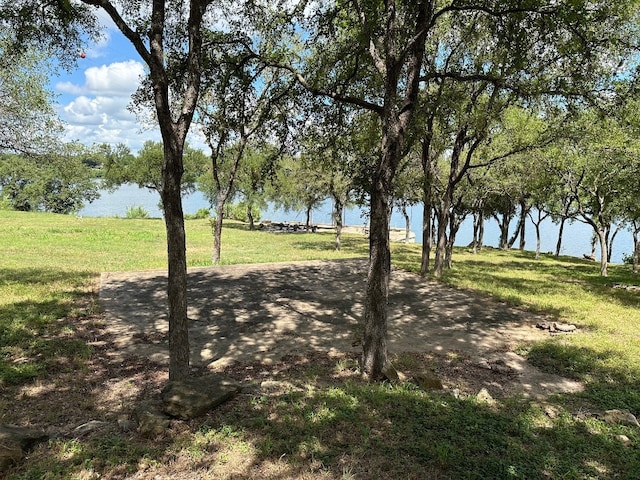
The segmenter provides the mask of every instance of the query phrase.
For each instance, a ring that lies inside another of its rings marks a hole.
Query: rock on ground
[[[216,374],[211,374],[201,377],[191,378],[181,381],[170,381],[162,393],[164,411],[169,415],[182,419],[191,419],[200,416],[224,402],[234,397],[241,389],[240,385],[233,381]]]
[[[14,463],[19,462],[24,456],[26,451],[33,447],[37,443],[48,440],[49,436],[45,432],[11,425],[0,425],[0,473],[8,468]]]

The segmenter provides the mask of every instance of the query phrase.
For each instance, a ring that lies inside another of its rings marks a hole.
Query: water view
[[[162,218],[162,213],[159,204],[159,195],[147,189],[142,189],[135,185],[124,185],[113,192],[102,191],[99,199],[87,205],[78,214],[82,216],[99,217],[103,216],[118,217],[125,217],[128,207],[141,206],[153,217]],[[592,227],[580,222],[565,225],[561,254],[580,257],[591,252]],[[633,248],[631,233],[625,230],[618,233],[614,242],[612,259],[613,263],[621,263],[624,255],[631,255]],[[305,222],[305,212],[288,212],[272,207],[262,212],[261,220],[270,220],[276,222]],[[541,252],[554,252],[557,240],[558,226],[547,219],[541,225]],[[183,209],[186,214],[197,212],[200,208],[210,208],[209,203],[201,192],[195,192],[183,198]],[[416,242],[421,242],[422,220],[422,205],[417,205],[410,209],[411,230],[415,233]],[[331,224],[331,203],[327,201],[312,212],[312,223],[323,224]],[[486,245],[496,247],[499,240],[499,231],[497,223],[492,219],[486,219],[484,241]],[[367,223],[367,212],[358,208],[346,210],[344,220],[346,225],[363,225]],[[471,242],[473,235],[471,219],[467,219],[462,225],[457,236],[456,246],[465,246]],[[528,220],[526,227],[526,249],[535,250],[536,241],[534,225]],[[393,212],[391,227],[405,228],[404,218],[399,212]]]

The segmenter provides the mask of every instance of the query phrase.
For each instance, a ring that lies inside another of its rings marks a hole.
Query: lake
[[[102,191],[100,198],[87,205],[78,214],[82,216],[99,217],[103,216],[116,217],[125,217],[127,208],[134,206],[141,206],[153,217],[162,218],[162,213],[159,204],[159,195],[147,189],[142,189],[135,185],[126,184],[113,192]],[[566,223],[561,254],[579,257],[591,251],[591,241],[592,231],[591,227],[580,222]],[[621,263],[623,255],[630,255],[634,249],[631,233],[625,230],[618,233],[614,243],[612,259],[613,263]],[[262,212],[261,219],[279,222],[305,222],[305,212],[286,212],[272,207]],[[558,227],[548,219],[541,224],[541,252],[553,252],[557,241]],[[205,197],[199,191],[183,197],[183,209],[185,214],[196,213],[199,209],[210,207]],[[499,228],[494,219],[486,220],[484,241],[485,245],[496,247],[499,242]],[[422,205],[410,208],[411,229],[416,235],[416,241],[421,242],[422,218]],[[356,208],[345,211],[344,222],[348,225],[362,225],[368,223],[366,211]],[[316,223],[331,224],[331,204],[327,201],[312,212],[312,221]],[[456,246],[467,246],[473,238],[472,221],[469,217],[462,225],[457,236]],[[527,220],[525,240],[527,250],[535,250],[536,241],[534,225]],[[391,222],[392,227],[404,228],[404,219],[400,213],[394,211]]]

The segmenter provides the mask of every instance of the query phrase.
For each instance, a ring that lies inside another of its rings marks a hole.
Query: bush
[[[126,218],[130,219],[134,219],[149,218],[149,214],[147,210],[143,207],[139,205],[129,206],[126,211]]]
[[[210,210],[207,208],[200,208],[196,213],[192,214],[187,214],[183,217],[188,220],[199,219],[205,219],[210,217]]]
[[[10,199],[5,196],[0,196],[0,210],[13,210],[13,207],[11,203]]]
[[[247,202],[238,202],[238,203],[227,205],[225,212],[225,217],[230,219],[239,221],[244,222],[248,222],[249,219],[247,213]],[[260,219],[261,215],[260,209],[255,206],[252,207],[253,220],[257,223]]]
[[[631,254],[623,254],[622,257],[623,264],[628,265],[633,265],[633,261],[634,257],[633,253],[629,253]]]

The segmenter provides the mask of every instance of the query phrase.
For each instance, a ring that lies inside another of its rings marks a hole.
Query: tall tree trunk
[[[184,143],[193,118],[200,92],[202,39],[201,30],[203,16],[207,7],[206,2],[188,1],[187,41],[189,52],[184,64],[183,89],[181,98],[169,99],[169,81],[166,65],[165,36],[167,27],[166,21],[167,0],[154,0],[150,3],[150,21],[143,33],[127,25],[111,2],[87,2],[103,9],[134,47],[148,67],[157,120],[163,143],[162,185],[160,191],[163,205],[167,238],[168,276],[167,296],[169,332],[169,380],[179,380],[189,377],[189,342],[187,312],[187,290],[186,239],[181,194],[181,184],[184,167],[183,162]],[[171,103],[181,102],[180,113],[174,122]]]
[[[433,165],[433,160],[431,157],[431,143],[433,123],[433,116],[428,121],[427,133],[423,141],[422,146],[421,158],[423,175],[422,193],[423,207],[423,220],[422,239],[421,260],[420,275],[425,276],[429,273],[430,263],[430,254],[432,246],[433,232],[432,224],[433,204],[433,182],[434,176]]]
[[[479,229],[479,223],[481,212],[475,210],[472,215],[473,215],[473,229],[472,240],[469,247],[471,247],[474,254],[478,253],[477,252],[478,237]]]
[[[411,224],[410,217],[407,211],[407,207],[404,203],[401,208],[401,211],[405,221],[405,242],[407,245],[410,241],[411,235]]]
[[[410,17],[411,23],[401,27],[396,8],[396,1],[387,1],[384,7],[384,31],[380,37],[371,39],[369,51],[383,84],[383,105],[377,108],[381,122],[381,150],[380,159],[372,177],[371,205],[370,256],[366,293],[364,304],[364,331],[362,365],[364,373],[373,380],[385,378],[388,365],[386,336],[388,316],[387,307],[391,258],[389,239],[389,197],[392,191],[392,181],[401,158],[406,134],[410,129],[418,98],[420,79],[425,50],[425,43],[433,8],[433,1],[415,2],[415,14]],[[408,27],[412,33],[410,43],[401,46],[400,31],[403,36]]]
[[[474,252],[472,253],[476,253],[483,248],[484,236],[484,212],[481,211],[479,214],[477,230],[477,236],[474,243]]]
[[[556,245],[555,254],[556,257],[559,257],[561,251],[561,247],[563,236],[564,226],[566,221],[566,217],[563,215],[560,222],[557,241]]]
[[[524,250],[524,236],[525,232],[526,210],[526,206],[522,201],[520,204],[521,208],[519,220],[514,233],[512,237],[508,241],[507,245],[509,245],[507,249],[511,249],[515,243],[515,241],[520,237],[520,250]]]
[[[375,180],[371,195],[370,234],[370,253],[365,302],[363,352],[362,364],[364,372],[373,380],[378,380],[385,377],[384,371],[388,362],[387,353],[387,328],[388,316],[387,307],[390,272],[389,213],[387,192],[390,191],[390,179],[393,171],[389,165],[387,159],[383,159],[381,167],[381,173]]]
[[[597,229],[597,235],[599,240],[601,257],[600,276],[608,276],[608,272],[607,267],[608,267],[607,254],[608,250],[607,245],[607,233],[606,229]]]
[[[168,269],[168,291],[169,345],[169,379],[183,379],[189,376],[189,340],[187,310],[187,278],[186,255],[186,240],[181,195],[181,182],[183,170],[182,163],[182,148],[173,142],[165,141],[163,175],[163,183],[161,191],[167,237]]]
[[[453,211],[450,215],[449,224],[449,233],[447,241],[445,257],[445,266],[448,270],[452,268],[452,264],[453,252],[455,241],[456,236],[461,224],[461,222],[457,215]]]
[[[529,209],[524,200],[521,203],[521,212],[522,220],[520,226],[520,234],[519,250],[524,251],[526,244],[526,220]]]
[[[253,202],[249,201],[248,203],[247,201],[247,216],[249,225],[249,229],[250,231],[254,231],[255,230],[255,226],[253,212]]]
[[[436,247],[433,273],[436,278],[440,278],[443,273],[445,263],[447,239],[447,229],[450,213],[450,205],[445,196],[442,201],[437,213],[438,220],[436,242]]]
[[[309,231],[311,223],[311,214],[313,206],[312,205],[308,205],[306,211],[305,230]]]
[[[503,213],[501,217],[494,215],[499,227],[500,235],[499,248],[503,250],[509,250],[509,245],[508,232],[511,218],[509,214]]]
[[[633,235],[633,243],[634,247],[633,252],[633,275],[635,278],[638,274],[638,266],[640,262],[640,243],[639,238],[640,230],[640,226],[634,222],[634,227],[632,235]]]
[[[212,257],[212,265],[219,265],[221,257],[221,240],[225,206],[226,204],[226,196],[220,191],[217,196],[216,207],[216,214],[213,226],[213,235],[214,239]]]
[[[334,212],[333,216],[335,223],[336,232],[335,241],[335,250],[338,251],[341,249],[341,237],[343,226],[343,212],[344,208],[342,202],[338,199],[334,197]]]
[[[422,237],[421,260],[420,275],[425,276],[429,273],[430,263],[430,255],[432,244],[432,211],[433,209],[430,200],[425,200],[423,207],[423,220]]]
[[[616,226],[616,228],[611,236],[608,240],[608,249],[607,256],[608,262],[611,262],[611,260],[613,252],[613,247],[614,241],[617,235],[622,228],[622,224]]]

